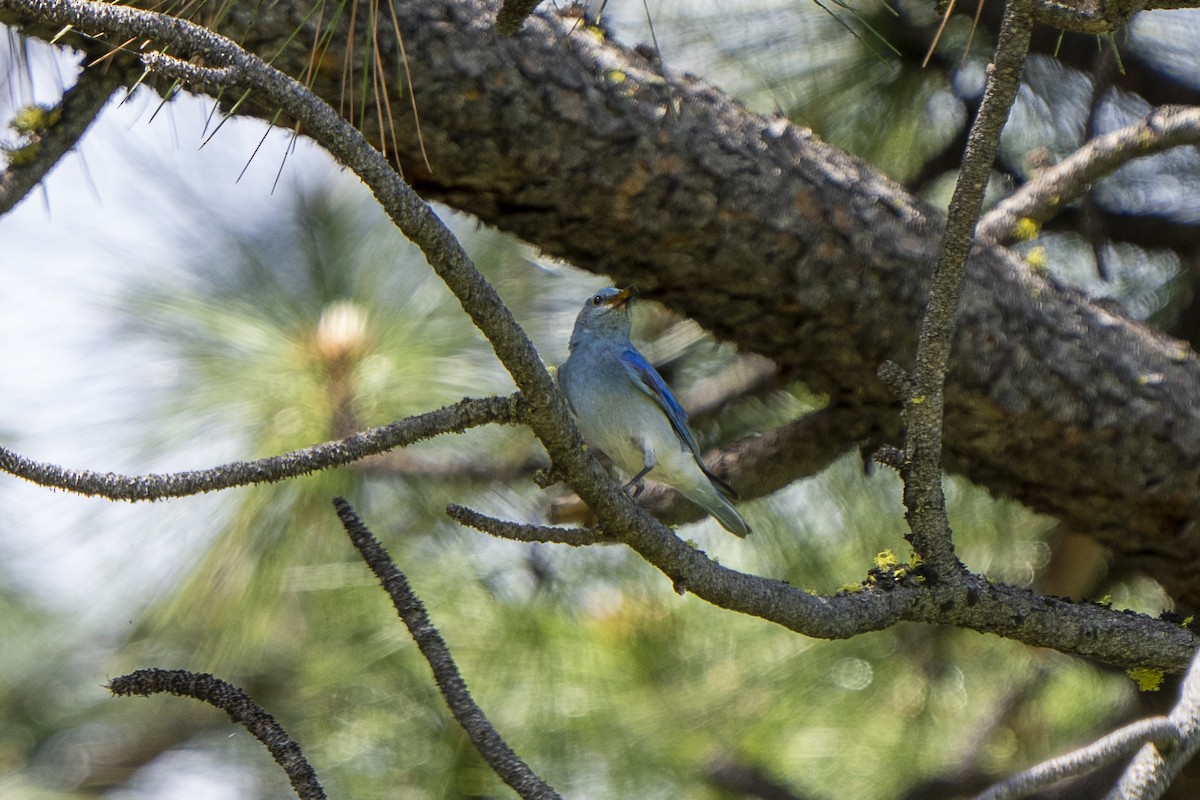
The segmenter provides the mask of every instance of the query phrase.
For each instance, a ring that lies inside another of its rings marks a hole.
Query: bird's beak
[[[636,287],[630,286],[616,293],[609,304],[612,308],[617,309],[626,308],[631,300],[637,295]]]

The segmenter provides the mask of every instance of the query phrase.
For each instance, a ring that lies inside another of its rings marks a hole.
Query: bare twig
[[[275,719],[240,689],[209,674],[178,670],[147,669],[139,670],[111,681],[108,687],[113,694],[120,696],[147,696],[159,693],[168,693],[200,700],[225,711],[232,721],[243,726],[266,746],[274,759],[285,771],[297,796],[303,800],[323,800],[326,796],[313,769],[304,756],[297,742],[291,739]]]
[[[444,640],[429,618],[422,603],[412,590],[406,578],[361,520],[347,501],[336,497],[334,504],[337,513],[352,542],[388,592],[398,613],[430,666],[439,689],[452,713],[490,767],[525,800],[558,800],[560,796],[521,760],[496,731],[471,696]]]
[[[1159,797],[1200,747],[1200,652],[1193,659],[1182,686],[1180,699],[1168,717],[1150,717],[1125,726],[1076,751],[1047,761],[1010,777],[977,796],[975,800],[1015,800],[1066,779],[1073,778],[1117,762],[1138,751],[1116,786],[1106,796],[1106,800],[1152,800]]]
[[[1200,749],[1200,655],[1198,653],[1183,681],[1179,700],[1167,717],[1176,732],[1176,740],[1155,740],[1143,746],[1123,774],[1116,787],[1106,796],[1106,800],[1153,800],[1161,796],[1183,768]]]
[[[1012,800],[1023,797],[1059,782],[1103,767],[1128,757],[1148,741],[1163,744],[1177,742],[1178,731],[1167,717],[1153,717],[1127,725],[1078,750],[1050,760],[1008,778],[977,796],[975,800]]]
[[[613,543],[618,541],[611,537],[606,537],[603,532],[596,529],[562,528],[514,523],[493,518],[457,504],[449,504],[446,509],[447,515],[461,524],[501,538],[524,542],[558,543],[576,546],[583,546],[600,543]]]
[[[1129,161],[1162,152],[1178,146],[1200,144],[1200,107],[1166,107],[1152,112],[1139,122],[1093,139],[1059,163],[1044,170],[986,214],[979,226],[979,235],[1003,244],[1014,241],[1022,219],[1039,225],[1089,190],[1092,185]]]
[[[956,557],[945,508],[941,466],[945,378],[957,314],[958,301],[968,256],[1001,131],[1016,95],[1033,24],[1026,0],[1009,0],[980,109],[971,129],[956,186],[948,209],[948,217],[930,290],[930,301],[921,326],[910,387],[903,406],[906,429],[904,496],[914,549],[924,560],[931,577],[954,588],[963,585],[963,570]]]
[[[519,395],[466,400],[441,409],[357,433],[347,438],[248,462],[236,462],[202,470],[136,476],[66,469],[51,463],[32,461],[0,445],[0,470],[44,486],[116,500],[139,501],[186,496],[233,487],[273,482],[349,463],[396,447],[405,446],[433,436],[496,422],[507,423],[520,421],[524,404]]]
[[[29,145],[35,155],[26,163],[11,163],[0,176],[0,214],[6,213],[20,202],[59,162],[65,154],[72,150],[123,81],[123,74],[120,69],[107,65],[96,68],[83,70],[74,86],[66,92],[53,113],[58,119],[39,132],[37,142]]]

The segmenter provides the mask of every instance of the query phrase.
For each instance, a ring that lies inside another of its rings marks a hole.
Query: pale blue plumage
[[[578,316],[570,341],[570,355],[558,372],[558,381],[575,414],[584,437],[591,446],[603,452],[631,477],[628,485],[637,491],[644,476],[669,484],[715,517],[722,526],[738,536],[746,536],[751,529],[730,502],[734,491],[704,468],[696,441],[688,426],[686,414],[658,372],[634,347],[630,341],[631,321],[628,307],[633,291],[607,288],[590,297]]]

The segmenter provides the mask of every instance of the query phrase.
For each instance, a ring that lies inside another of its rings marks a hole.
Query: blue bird
[[[688,427],[686,414],[658,372],[630,342],[631,322],[629,306],[634,290],[605,288],[588,299],[577,318],[569,344],[569,357],[558,370],[558,381],[578,421],[582,435],[589,445],[605,453],[619,467],[632,477],[625,487],[639,494],[643,479],[648,476],[671,486],[712,515],[728,531],[744,538],[751,529],[730,502],[736,492],[704,467],[695,438]]]

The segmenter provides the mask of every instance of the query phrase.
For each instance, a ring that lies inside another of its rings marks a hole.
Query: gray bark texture
[[[540,8],[514,37],[494,32],[497,4],[475,0],[412,0],[395,5],[413,88],[411,98],[390,11],[343,13],[323,52],[312,47],[318,13],[299,0],[273,4],[233,3],[214,26],[294,76],[308,75],[317,93],[353,117],[425,198],[446,203],[590,271],[605,274],[692,318],[721,338],[775,360],[784,372],[829,395],[831,406],[857,421],[847,427],[846,450],[860,443],[864,430],[897,445],[899,406],[876,375],[887,359],[910,368],[942,225],[941,215],[878,172],[785,120],[753,114],[701,78],[662,70],[639,49],[627,49],[577,21]],[[945,467],[1000,495],[1014,498],[1108,544],[1123,563],[1146,571],[1186,605],[1200,605],[1200,533],[1194,523],[1200,491],[1200,364],[1191,350],[1035,273],[1004,247],[977,245],[969,262],[946,394]],[[358,90],[374,49],[388,73],[388,101]],[[238,110],[272,118],[276,109],[254,106],[253,97]],[[415,101],[429,167],[425,164],[411,107]],[[746,496],[761,494],[731,474],[732,483]]]

